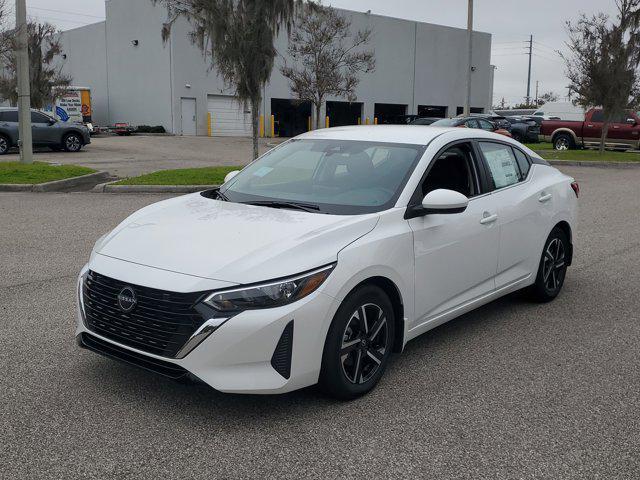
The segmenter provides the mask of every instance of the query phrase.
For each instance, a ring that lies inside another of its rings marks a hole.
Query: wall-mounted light
[[[189,89],[191,88],[191,84],[187,83],[186,85],[185,83],[185,88]]]
[[[62,58],[65,59],[67,59],[67,54],[62,54]]]
[[[131,41],[132,45],[136,47],[139,45],[139,40],[135,39]]]

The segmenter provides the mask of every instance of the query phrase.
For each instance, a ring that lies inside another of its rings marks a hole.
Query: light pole
[[[28,49],[28,32],[26,18],[26,0],[16,0],[16,36],[17,44],[16,48],[17,68],[18,104],[19,112],[19,137],[20,159],[22,163],[29,164],[33,163],[32,136],[30,106],[29,58]]]
[[[464,110],[464,115],[469,117],[471,110],[471,91],[472,61],[472,51],[473,43],[472,39],[473,23],[473,0],[468,0],[468,19],[467,30],[468,52],[467,64],[466,85],[466,96]]]

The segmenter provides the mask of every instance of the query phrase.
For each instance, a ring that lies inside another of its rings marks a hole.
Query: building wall
[[[92,106],[92,119],[96,125],[105,125],[109,123],[109,101],[107,75],[105,22],[98,23],[75,29],[66,31],[61,34],[61,42],[63,53],[67,58],[61,60],[62,72],[71,76],[73,85],[91,88]]]
[[[106,41],[104,56],[94,55],[94,63],[105,59],[107,75],[98,68],[101,77],[109,80],[104,88],[107,92],[109,123],[124,121],[134,125],[145,124],[162,125],[169,131],[179,133],[181,125],[181,98],[196,98],[197,130],[198,135],[207,135],[207,96],[213,94],[234,94],[210,67],[210,63],[188,39],[190,27],[187,21],[180,20],[174,24],[170,40],[164,44],[161,39],[161,27],[166,18],[166,10],[146,0],[106,0],[107,21],[104,25]],[[456,108],[465,102],[466,30],[349,11],[341,11],[351,19],[353,32],[370,27],[373,31],[372,41],[367,48],[375,51],[376,69],[374,73],[363,75],[356,92],[358,102],[364,102],[363,117],[373,120],[375,103],[407,104],[407,114],[416,114],[418,105],[447,105],[449,115],[455,115]],[[472,106],[488,109],[491,105],[492,75],[490,67],[491,34],[474,32]],[[266,86],[261,114],[268,119],[271,114],[271,98],[293,99],[288,82],[278,70],[287,56],[288,35],[283,31],[276,40],[276,47],[281,56],[277,57],[271,79]],[[69,44],[80,45],[89,42],[90,26],[70,31]],[[68,67],[74,75],[78,67],[74,62]],[[138,46],[132,46],[132,40],[138,40]],[[339,97],[326,100],[344,100]]]

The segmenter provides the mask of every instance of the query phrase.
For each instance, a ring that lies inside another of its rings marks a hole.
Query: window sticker
[[[514,184],[518,182],[518,172],[516,168],[514,160],[507,149],[500,148],[483,152],[489,165],[496,188],[500,188]]]

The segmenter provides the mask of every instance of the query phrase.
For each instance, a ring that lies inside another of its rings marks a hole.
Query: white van
[[[585,111],[582,107],[577,106],[570,102],[550,102],[543,105],[532,114],[535,116],[539,116],[545,119],[556,119],[567,120],[584,121]]]

